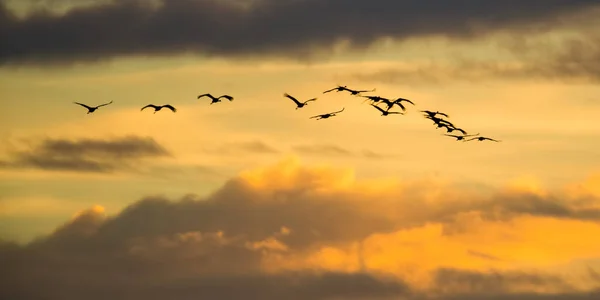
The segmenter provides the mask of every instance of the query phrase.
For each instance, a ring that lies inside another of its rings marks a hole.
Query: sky
[[[5,299],[336,299],[396,299],[419,300],[484,299],[600,299],[600,84],[600,0],[458,1],[428,0],[124,0],[118,1],[0,0],[0,266],[0,298]],[[345,92],[322,93],[339,85],[372,92],[364,95],[411,99],[404,115],[383,116],[361,98]],[[461,142],[443,134],[419,110],[444,111],[452,123],[469,132],[501,141]],[[196,99],[204,93],[233,95],[234,100],[211,104],[208,98]],[[143,109],[146,104],[172,104],[178,111]],[[284,92],[302,100],[318,98],[299,110]],[[343,109],[342,113],[321,121],[309,117]],[[112,101],[91,114],[74,102],[95,106]]]

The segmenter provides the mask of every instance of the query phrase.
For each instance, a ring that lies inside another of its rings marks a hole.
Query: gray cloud
[[[189,53],[212,55],[251,55],[272,54],[309,58],[318,48],[326,53],[337,41],[348,40],[354,49],[364,49],[380,38],[391,37],[399,40],[422,36],[444,36],[463,39],[476,37],[497,30],[544,30],[562,22],[560,17],[581,11],[589,11],[600,3],[596,0],[574,0],[488,1],[468,0],[459,2],[410,0],[399,1],[389,0],[271,0],[249,1],[187,0],[163,1],[157,6],[155,1],[125,0],[72,9],[65,14],[58,15],[39,10],[23,19],[16,17],[3,2],[0,6],[0,38],[3,42],[0,52],[0,63],[64,63],[78,61],[95,61],[118,56],[137,55],[167,55]]]
[[[558,81],[570,83],[600,83],[600,34],[596,33],[580,38],[573,38],[566,41],[559,46],[552,46],[531,42],[505,43],[515,55],[515,60],[510,62],[492,61],[477,61],[467,58],[455,58],[451,64],[438,63],[401,68],[390,67],[366,73],[363,72],[336,76],[340,79],[351,79],[373,83],[396,84],[439,84],[458,81],[475,82],[487,81],[491,79],[502,80],[533,80]]]
[[[294,146],[292,149],[297,152],[302,154],[315,155],[341,156],[350,156],[354,154],[346,149],[339,146],[322,144],[323,145],[302,145]]]
[[[130,167],[129,162],[147,158],[170,156],[168,151],[151,138],[144,138],[132,136],[109,140],[83,139],[78,140],[56,139],[45,139],[30,149],[13,151],[10,159],[0,164],[3,168],[33,168],[56,171],[101,172],[109,172]]]
[[[543,274],[511,272],[481,273],[463,270],[443,269],[437,271],[434,289],[426,291],[414,290],[404,281],[369,272],[347,273],[302,271],[277,273],[268,273],[262,268],[265,255],[301,254],[316,250],[320,246],[349,244],[376,233],[384,233],[433,222],[443,222],[448,229],[461,229],[453,217],[466,212],[479,212],[482,216],[495,217],[500,210],[503,219],[526,214],[599,221],[600,214],[586,208],[598,203],[600,199],[580,199],[576,201],[514,193],[498,193],[494,196],[456,200],[446,194],[443,201],[434,201],[416,191],[428,188],[421,186],[405,187],[399,192],[390,191],[391,201],[374,196],[341,192],[331,195],[316,192],[329,183],[318,175],[305,169],[298,169],[285,176],[302,179],[297,184],[265,190],[248,183],[241,178],[233,178],[213,194],[203,198],[190,195],[176,201],[158,197],[145,198],[129,206],[116,215],[107,217],[93,209],[83,212],[51,233],[22,246],[0,240],[0,298],[5,299],[143,299],[147,300],[171,298],[182,299],[397,299],[403,297],[408,300],[491,299],[594,299],[600,292],[587,293],[577,292],[561,278]],[[543,288],[555,294],[519,293],[514,290],[535,290]],[[279,246],[262,242],[276,240]]]

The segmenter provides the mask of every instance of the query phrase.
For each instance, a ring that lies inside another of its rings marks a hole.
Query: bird
[[[328,93],[334,91],[340,92],[348,89],[346,88],[348,87],[339,85],[338,86],[329,90],[324,91],[323,93]]]
[[[196,98],[199,99],[203,97],[208,97],[212,99],[211,103],[210,103],[211,105],[215,103],[221,102],[220,98],[224,98],[230,101],[233,101],[234,98],[232,96],[228,95],[224,95],[217,97],[214,96],[209,93],[208,93],[197,96],[199,97]]]
[[[154,108],[155,111],[153,112],[155,113],[159,111],[164,107],[165,107],[169,109],[174,112],[176,112],[176,108],[168,104],[163,105],[159,106],[153,104],[149,104],[145,106],[141,109],[141,111],[145,109],[146,108],[150,107]]]
[[[390,100],[389,99],[378,96],[360,96],[368,99],[364,101],[370,100],[373,103],[377,103],[381,101],[386,102],[387,104],[386,99],[389,103]]]
[[[94,112],[100,107],[108,105],[112,103],[113,103],[113,101],[109,101],[111,102],[106,103],[93,107],[91,107],[85,104],[77,102],[74,102],[74,104],[77,104],[84,107],[88,109],[87,115]]]
[[[411,101],[411,100],[403,98],[398,98],[393,102],[397,104],[398,103],[400,103],[404,101],[405,102],[407,102],[413,105],[415,105],[414,102]]]
[[[284,97],[286,97],[292,100],[297,105],[296,109],[301,108],[308,104],[308,102],[314,101],[318,99],[317,98],[313,98],[305,101],[303,102],[301,102],[294,97],[286,93],[284,93]]]
[[[422,110],[424,111],[420,111],[431,117],[435,117],[437,115],[441,115],[447,118],[449,118],[450,117],[446,114],[438,111],[435,112],[427,110]]]
[[[454,127],[454,125],[450,122],[446,120],[433,116],[425,116],[425,118],[432,120],[437,126],[438,124],[437,128],[440,128],[445,126],[446,125],[450,126]],[[444,123],[445,125],[443,125]]]
[[[369,104],[374,107],[381,112],[382,112],[382,115],[380,116],[388,116],[390,114],[404,114],[401,112],[391,112],[387,110],[385,110],[378,106],[374,104]]]
[[[335,116],[339,113],[343,112],[345,108],[343,108],[340,110],[335,112],[318,115],[310,117],[310,119],[315,118],[317,119],[315,120],[326,119]]]
[[[446,136],[448,136],[456,138],[457,141],[461,141],[461,140],[465,141],[464,139],[468,137],[476,136],[480,134],[478,132],[477,134],[469,135],[465,135],[467,134],[460,136],[462,135],[443,134]]]
[[[460,128],[456,127],[452,125],[444,124],[440,125],[443,127],[446,127],[447,131],[447,133],[452,133],[454,131],[458,131],[460,132],[464,135],[468,134],[467,133],[466,131]]]
[[[467,140],[465,140],[465,142],[467,141],[476,140],[481,141],[488,140],[496,142],[501,142],[501,141],[486,137],[477,137]]]
[[[367,92],[375,92],[376,90],[375,88],[371,90],[355,90],[347,88],[344,87],[344,90],[348,91],[352,95],[359,95],[360,93]]]

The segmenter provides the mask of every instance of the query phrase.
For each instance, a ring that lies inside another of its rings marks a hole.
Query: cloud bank
[[[443,36],[453,38],[468,39],[499,31],[533,32],[563,25],[565,16],[597,8],[600,3],[596,0],[465,1],[453,2],[438,0],[368,0],[270,0],[248,1],[186,0],[166,1],[127,0],[110,2],[99,1],[97,5],[76,7],[63,14],[54,14],[46,10],[38,10],[24,18],[17,17],[8,7],[4,1],[0,2],[0,38],[3,42],[0,52],[0,63],[67,63],[77,61],[95,61],[113,57],[135,55],[168,55],[188,53],[223,56],[274,55],[293,57],[307,57],[319,50],[326,53],[339,41],[349,41],[354,49],[364,49],[379,39],[391,37],[397,40],[429,36]]]
[[[141,159],[150,158],[166,157],[172,155],[153,139],[134,136],[127,136],[110,140],[84,139],[75,140],[61,139],[45,139],[28,149],[19,149],[12,151],[9,159],[1,162],[0,167],[7,168],[28,168],[55,171],[92,172],[101,173],[111,172],[132,168],[130,163],[140,161]]]
[[[297,160],[285,160],[276,165],[241,173],[205,199],[190,195],[176,201],[159,197],[146,197],[113,216],[106,216],[100,206],[79,213],[50,234],[25,245],[0,242],[0,296],[4,299],[199,299],[483,299],[594,299],[600,296],[599,265],[592,262],[600,252],[600,242],[593,237],[600,233],[600,200],[585,185],[567,194],[536,192],[515,189],[481,190],[426,181],[402,183],[378,181],[366,182],[354,180],[352,171],[327,167],[302,167]],[[590,259],[576,276],[557,268],[562,262]]]

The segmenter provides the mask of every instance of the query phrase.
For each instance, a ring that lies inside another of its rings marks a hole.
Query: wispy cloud
[[[482,36],[495,31],[534,32],[557,26],[556,20],[580,11],[590,11],[599,4],[594,0],[539,0],[502,2],[469,0],[451,4],[442,0],[421,1],[417,0],[398,1],[390,0],[318,0],[283,1],[277,0],[247,1],[180,0],[176,1],[128,1],[100,2],[96,5],[75,8],[62,14],[39,11],[21,20],[11,12],[4,1],[0,2],[0,39],[5,41],[0,52],[0,63],[36,63],[86,61],[95,61],[117,56],[178,54],[193,52],[209,55],[252,55],[269,54],[297,57],[309,57],[320,51],[326,53],[338,42],[347,40],[354,49],[364,49],[379,39],[390,37],[400,40],[426,36],[442,36],[465,39]]]
[[[211,154],[224,155],[249,154],[275,154],[280,152],[278,149],[262,141],[254,140],[255,141],[238,142],[226,143],[222,145],[214,147],[205,147],[204,151]]]
[[[117,170],[130,168],[129,163],[140,159],[171,156],[171,154],[163,147],[151,138],[145,138],[132,136],[109,140],[89,139],[70,140],[66,139],[46,139],[34,145],[29,149],[22,149],[13,151],[8,159],[4,160],[1,166],[5,168],[31,168],[55,171],[98,172],[112,172]]]

